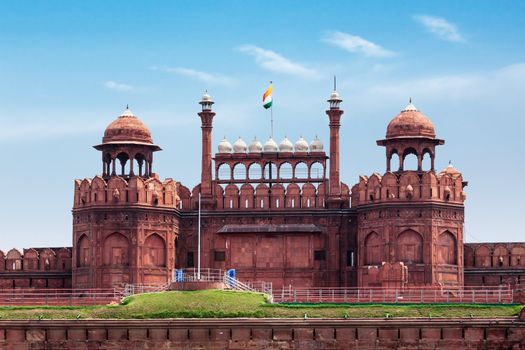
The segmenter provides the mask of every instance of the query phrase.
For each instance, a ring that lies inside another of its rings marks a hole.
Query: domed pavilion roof
[[[105,130],[103,138],[103,144],[112,143],[124,143],[128,142],[133,143],[138,143],[153,144],[151,133],[144,123],[134,115],[127,106],[123,113],[118,118],[108,125],[108,126]]]
[[[386,139],[405,137],[416,137],[435,138],[435,129],[430,119],[423,114],[410,102],[397,116],[392,119],[387,128]]]

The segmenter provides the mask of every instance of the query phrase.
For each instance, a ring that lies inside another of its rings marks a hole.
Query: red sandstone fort
[[[271,138],[263,144],[255,139],[248,145],[240,137],[233,145],[224,138],[219,144],[217,153],[212,154],[213,101],[207,93],[203,96],[199,115],[202,125],[201,182],[192,189],[170,178],[163,180],[153,171],[153,155],[162,149],[155,144],[148,128],[128,109],[106,128],[101,143],[93,147],[101,152],[102,174],[74,182],[73,247],[13,249],[5,253],[0,250],[0,288],[103,288],[126,284],[148,284],[169,282],[176,268],[195,267],[197,263],[198,206],[201,206],[202,268],[236,269],[238,278],[251,281],[260,280],[272,282],[274,286],[315,287],[366,287],[495,285],[524,283],[525,275],[525,243],[464,243],[464,207],[466,182],[460,172],[450,165],[441,171],[435,169],[436,146],[444,145],[444,140],[437,138],[433,123],[411,103],[392,119],[383,138],[376,143],[385,148],[386,172],[361,177],[352,187],[340,181],[339,129],[343,112],[339,95],[335,90],[328,99],[329,150],[325,151],[323,143],[316,138],[310,144],[302,137],[294,144],[286,138],[278,144]],[[404,163],[409,154],[417,158],[417,170],[405,170]],[[430,167],[423,168],[425,158],[430,158]]]

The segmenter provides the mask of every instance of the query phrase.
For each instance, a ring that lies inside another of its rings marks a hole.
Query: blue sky
[[[388,122],[413,98],[414,104],[434,122],[438,136],[447,141],[437,152],[437,168],[444,168],[450,159],[468,181],[466,209],[466,241],[524,241],[522,220],[525,193],[521,176],[525,171],[522,140],[525,129],[523,99],[525,95],[525,3],[520,1],[299,1],[1,1],[0,10],[0,144],[4,153],[0,174],[3,185],[0,200],[0,249],[34,246],[62,246],[71,244],[71,209],[73,197],[73,179],[95,176],[101,169],[100,155],[91,146],[100,142],[105,126],[118,116],[126,104],[150,127],[155,141],[165,150],[157,154],[153,168],[162,178],[171,177],[192,188],[199,180],[200,129],[198,101],[206,88],[215,100],[214,147],[225,134],[232,142],[238,137],[266,139],[269,134],[269,117],[261,105],[261,96],[270,80],[274,81],[275,134],[278,141],[286,135],[294,142],[301,134],[310,141],[316,134],[328,145],[328,122],[324,111],[335,73],[345,112],[341,130],[341,179],[350,186],[362,175],[385,171],[384,150],[374,143],[384,136]]]

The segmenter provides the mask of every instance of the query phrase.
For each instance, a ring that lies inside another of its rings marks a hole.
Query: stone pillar
[[[204,207],[211,205],[213,200],[212,183],[212,124],[215,113],[211,109],[211,104],[208,109],[203,103],[203,110],[198,114],[201,119],[202,141],[201,175],[201,183],[200,187],[201,191],[201,197]]]
[[[340,121],[341,117],[344,112],[337,107],[328,109],[326,112],[329,118],[330,136],[330,155],[329,153],[330,161],[329,184],[328,198],[330,202],[340,199],[341,195],[340,170],[340,156],[339,137]]]

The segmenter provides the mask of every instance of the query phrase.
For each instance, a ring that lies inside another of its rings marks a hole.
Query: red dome
[[[122,142],[136,142],[153,144],[152,136],[149,130],[142,121],[141,121],[128,109],[126,109],[121,116],[120,116],[109,125],[104,132],[103,143]]]
[[[435,138],[435,130],[431,121],[411,104],[409,104],[406,108],[397,115],[389,124],[387,128],[386,138],[409,137],[420,137]]]

